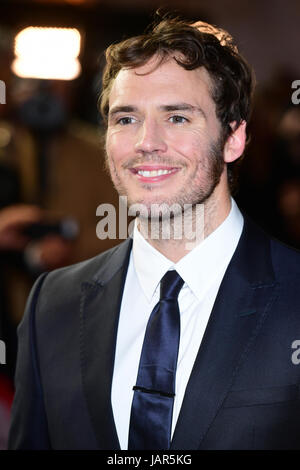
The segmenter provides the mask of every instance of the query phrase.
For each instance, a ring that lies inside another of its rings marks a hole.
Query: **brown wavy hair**
[[[99,102],[101,114],[106,125],[109,109],[109,96],[114,79],[122,68],[134,68],[144,65],[156,54],[160,59],[158,65],[175,53],[173,57],[179,66],[187,70],[193,70],[203,66],[207,71],[212,81],[212,87],[211,94],[216,106],[216,114],[221,123],[223,131],[222,138],[223,145],[233,131],[230,124],[235,122],[237,128],[242,121],[249,122],[251,111],[252,97],[255,83],[254,72],[247,62],[239,52],[231,35],[222,29],[201,21],[191,24],[176,18],[167,18],[156,24],[143,35],[130,38],[108,47],[106,51],[106,61],[102,81],[102,91]],[[228,164],[228,180],[231,191],[235,189],[237,173],[241,158],[235,162]]]

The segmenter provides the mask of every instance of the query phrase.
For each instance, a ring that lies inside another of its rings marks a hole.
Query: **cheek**
[[[183,132],[179,133],[169,141],[169,148],[173,150],[176,154],[188,161],[190,165],[196,166],[205,156],[206,152],[205,140],[204,136],[199,135],[199,132]]]
[[[112,131],[107,133],[106,142],[106,150],[109,160],[113,160],[116,164],[117,163],[123,160],[132,150],[132,143],[128,135],[118,131]]]

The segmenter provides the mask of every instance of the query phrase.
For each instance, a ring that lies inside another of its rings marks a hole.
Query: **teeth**
[[[146,171],[140,170],[139,169],[138,174],[144,177],[153,177],[163,175],[170,173],[171,173],[171,170],[151,170],[153,171],[144,170]]]

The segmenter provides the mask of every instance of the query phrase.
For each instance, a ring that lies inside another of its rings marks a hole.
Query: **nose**
[[[155,120],[150,120],[145,119],[143,123],[140,127],[137,136],[137,141],[135,147],[136,152],[144,153],[163,152],[167,152],[167,145],[164,136],[163,130]]]

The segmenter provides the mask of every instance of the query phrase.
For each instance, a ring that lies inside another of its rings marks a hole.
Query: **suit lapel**
[[[83,386],[90,415],[98,441],[100,449],[120,449],[114,421],[111,403],[111,388],[119,313],[126,276],[131,248],[131,239],[128,239],[118,247],[93,279],[82,283],[81,310],[81,341],[80,348],[81,366]]]
[[[170,449],[199,449],[208,430],[232,385],[241,365],[246,358],[257,336],[270,309],[277,292],[273,271],[271,264],[270,245],[269,239],[246,218],[244,228],[240,241],[223,279],[188,383]]]

